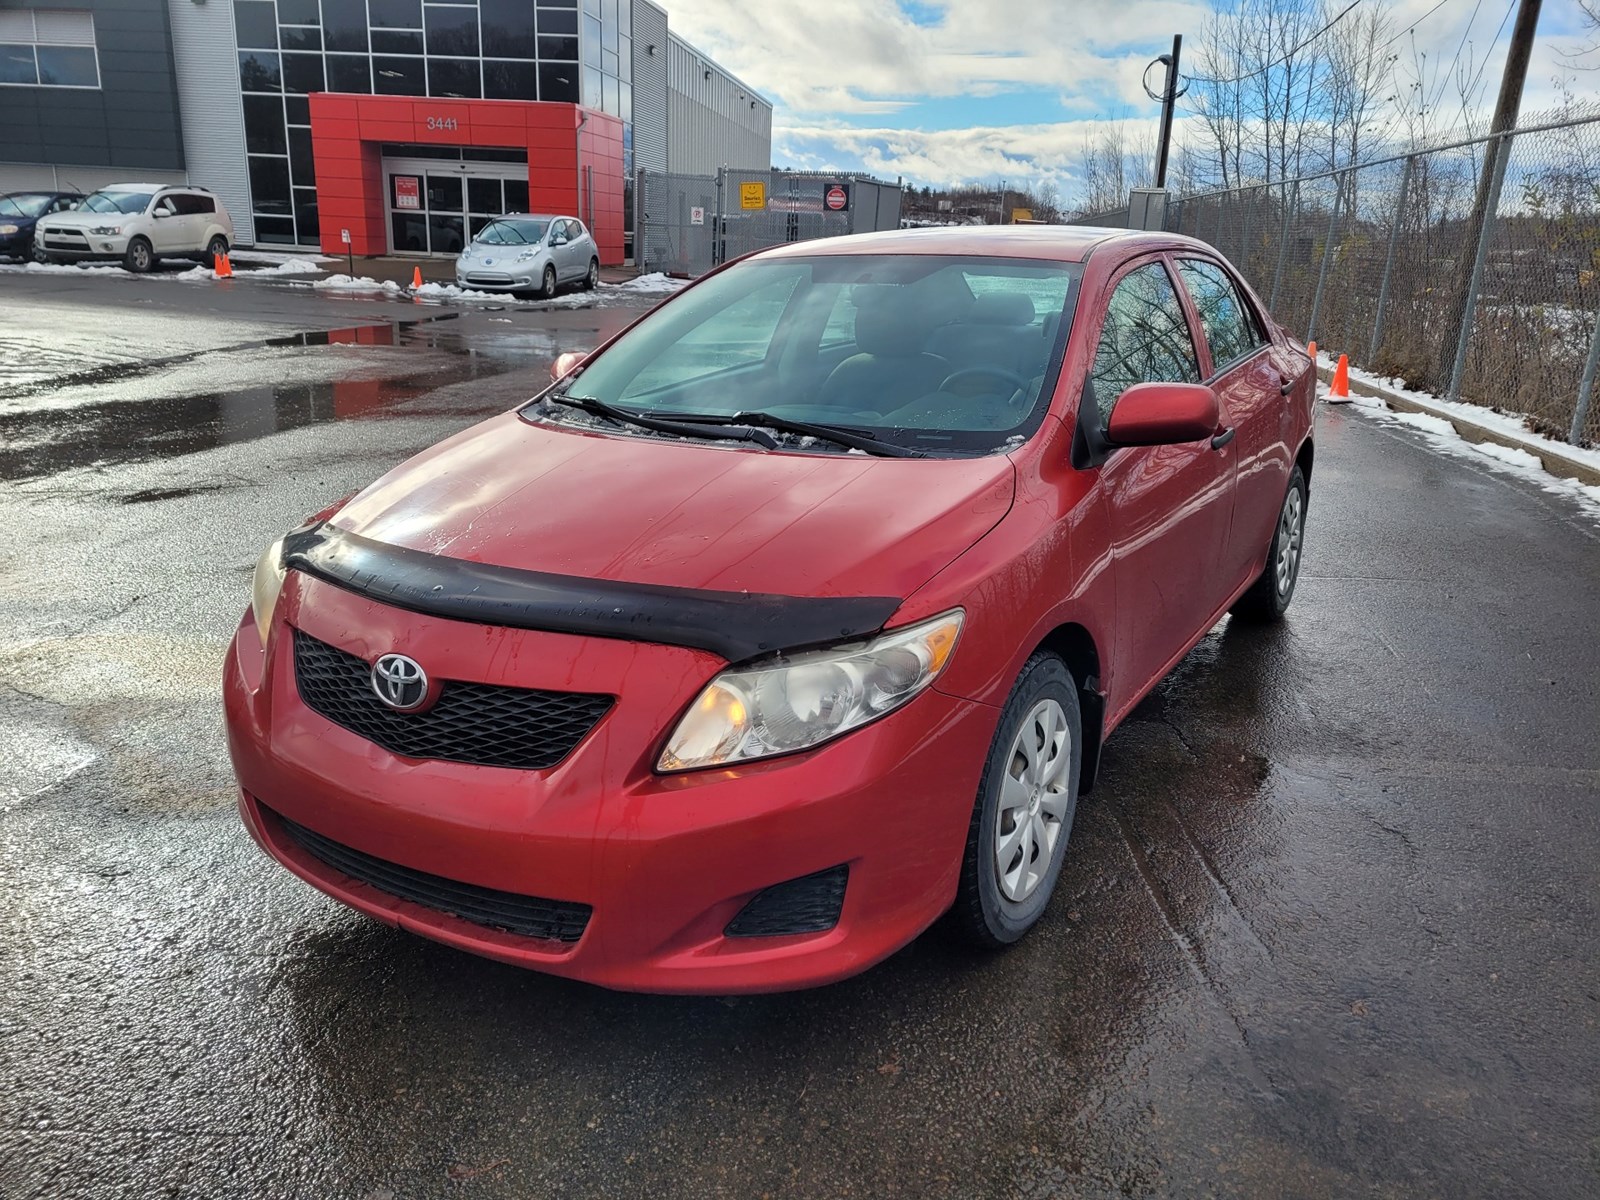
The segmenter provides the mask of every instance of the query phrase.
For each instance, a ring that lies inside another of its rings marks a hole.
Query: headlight
[[[12,224],[0,224],[0,235],[11,235],[19,232],[19,226]]]
[[[516,261],[520,263],[530,261],[536,257],[540,253],[536,250],[525,250],[518,255]]]
[[[282,564],[283,538],[272,543],[262,554],[256,565],[253,582],[252,605],[255,621],[263,648],[266,644],[274,610],[286,573]]]
[[[119,225],[108,225],[104,226],[95,227],[90,230],[91,234],[103,236],[120,234],[122,227]]]
[[[802,653],[767,665],[722,672],[703,690],[672,734],[656,768],[667,773],[771,757],[814,747],[859,727],[906,704],[933,683],[948,662],[963,624],[963,611],[954,610],[917,625],[885,633],[865,645]]]

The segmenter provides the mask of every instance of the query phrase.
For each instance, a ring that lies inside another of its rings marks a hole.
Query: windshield
[[[548,221],[528,219],[502,219],[493,221],[482,229],[474,239],[477,243],[493,245],[532,245],[541,242],[549,225]]]
[[[864,432],[880,440],[927,453],[980,454],[1019,445],[1042,421],[1070,324],[1081,266],[1044,260],[922,255],[853,255],[753,260],[723,271],[648,315],[573,377],[564,394],[663,417],[756,412]]]
[[[79,208],[97,212],[108,213],[139,214],[143,212],[150,199],[150,194],[101,191],[88,196],[80,203]]]
[[[0,215],[36,217],[43,213],[52,198],[47,194],[17,194],[8,196],[0,196]]]

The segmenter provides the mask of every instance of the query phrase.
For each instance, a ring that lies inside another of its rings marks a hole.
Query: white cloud
[[[1037,89],[1074,95],[1105,89],[1131,101],[1152,31],[1197,27],[1207,8],[1196,0],[1151,0],[1134,6],[1121,0],[1049,0],[1003,5],[993,0],[944,0],[938,22],[920,26],[893,0],[810,0],[802,4],[765,4],[748,0],[670,0],[669,18],[673,28],[790,111],[816,115],[885,111],[881,103],[924,98],[991,95],[1003,91]]]

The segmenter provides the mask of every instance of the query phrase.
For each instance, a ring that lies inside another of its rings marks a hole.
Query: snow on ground
[[[39,263],[30,261],[21,263],[8,263],[0,264],[0,273],[53,273],[60,274],[84,271],[125,273],[119,262],[94,262],[81,264],[59,263]]]
[[[1600,448],[1584,448],[1543,436],[1529,429],[1524,416],[1461,401],[1449,401],[1428,393],[1407,388],[1399,378],[1388,378],[1350,366],[1349,373],[1351,380],[1382,388],[1414,402],[1511,436],[1526,444],[1535,455],[1541,446],[1600,471]],[[1319,365],[1332,370],[1338,358],[1319,351]],[[1356,404],[1385,407],[1381,400],[1355,396]]]
[[[659,271],[643,275],[616,285],[602,285],[618,290],[640,293],[670,293],[678,291],[687,285],[689,281],[671,277]]]
[[[337,291],[373,291],[397,294],[403,290],[398,283],[391,281],[379,281],[369,277],[352,277],[346,274],[334,274],[323,279],[312,281],[309,286],[316,288]]]
[[[1352,394],[1350,407],[1375,420],[1388,424],[1404,425],[1418,430],[1432,447],[1442,452],[1530,482],[1547,492],[1576,501],[1581,511],[1600,525],[1600,487],[1549,474],[1536,453],[1491,443],[1474,443],[1460,436],[1446,418],[1423,413],[1400,412],[1393,410],[1380,398]],[[1517,431],[1521,438],[1544,442],[1566,453],[1578,448],[1540,438],[1525,429]],[[1474,419],[1489,411],[1473,406],[1460,406],[1469,410],[1462,416]],[[1406,393],[1426,403],[1443,403],[1426,394]],[[1319,394],[1326,399],[1328,385],[1319,383]],[[1352,368],[1350,373],[1353,380],[1359,374]],[[1577,450],[1580,455],[1594,453]]]
[[[277,252],[258,249],[236,249],[231,254],[231,260],[236,262],[273,264],[294,263],[311,264],[315,270],[315,264],[346,261],[340,258],[317,254],[298,252]],[[288,273],[305,273],[301,271]]]
[[[508,294],[503,294],[462,288],[457,285],[428,282],[419,287],[410,289],[412,295],[428,299],[449,300],[463,299],[479,301],[498,301],[510,298]]]

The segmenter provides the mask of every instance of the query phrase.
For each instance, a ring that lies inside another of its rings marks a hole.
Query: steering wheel
[[[1031,383],[1014,372],[1001,368],[990,366],[975,366],[956,371],[946,377],[939,385],[939,391],[948,391],[953,384],[973,377],[990,376],[998,379],[1025,393],[1032,387]]]

